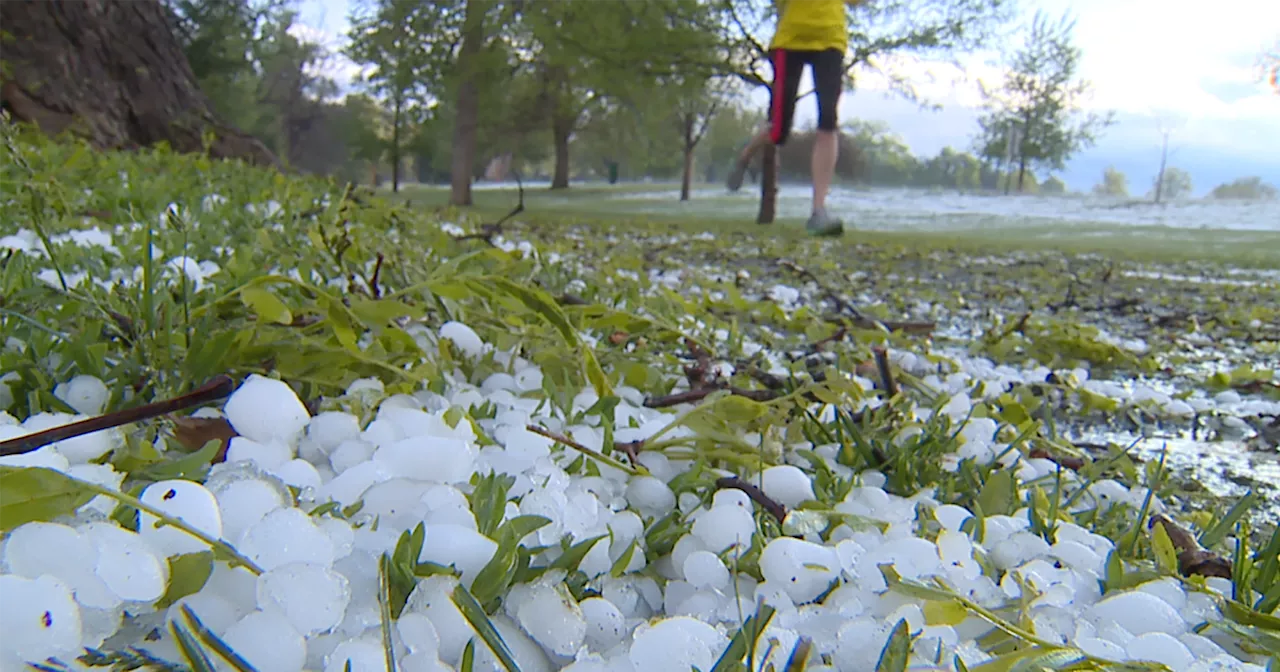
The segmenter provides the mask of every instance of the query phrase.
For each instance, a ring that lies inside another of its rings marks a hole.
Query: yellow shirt
[[[848,43],[848,34],[846,21],[845,4],[853,4],[848,0],[777,0],[778,16],[777,28],[770,46],[771,49],[809,50],[816,51],[835,49],[846,52]]]

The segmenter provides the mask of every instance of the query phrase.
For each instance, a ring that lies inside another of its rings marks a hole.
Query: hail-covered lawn
[[[1180,260],[886,237],[821,242],[758,227],[564,214],[531,197],[528,211],[503,222],[381,198],[355,189],[161,153],[103,155],[6,131],[0,240],[0,530],[0,669],[362,670],[950,670],[1079,669],[1262,670],[1280,651],[1280,536],[1276,532],[1280,293],[1274,273],[1187,255]],[[104,417],[94,432],[38,440],[42,431]]]

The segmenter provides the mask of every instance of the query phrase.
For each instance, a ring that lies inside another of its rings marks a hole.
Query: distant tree
[[[1191,193],[1193,187],[1190,175],[1187,171],[1174,166],[1166,168],[1156,177],[1149,195],[1153,196],[1155,202],[1160,203],[1162,199],[1173,200],[1183,197]]]
[[[1129,195],[1127,179],[1126,175],[1113,166],[1109,166],[1104,172],[1102,181],[1093,187],[1093,192],[1098,195],[1118,197],[1126,197]]]
[[[986,112],[980,120],[980,130],[974,146],[983,158],[1000,161],[1010,158],[1018,165],[1018,189],[1023,190],[1028,169],[1062,170],[1067,160],[1078,151],[1092,146],[1103,129],[1115,122],[1113,113],[1084,112],[1082,102],[1092,87],[1087,81],[1076,79],[1082,51],[1073,44],[1074,23],[1065,16],[1052,26],[1043,14],[1037,12],[1024,43],[1008,60],[1008,70],[1001,85],[995,89],[982,91]]]
[[[427,93],[424,86],[429,80],[430,52],[422,46],[430,41],[436,27],[438,9],[414,0],[369,0],[352,13],[348,32],[349,42],[344,50],[345,56],[366,69],[360,80],[363,87],[391,111],[389,155],[392,166],[392,189],[397,192],[401,179],[402,152],[412,126]]]
[[[1067,190],[1065,182],[1056,176],[1051,176],[1040,186],[1040,193],[1045,194],[1065,194]]]
[[[1238,179],[1232,182],[1219,185],[1212,190],[1211,197],[1218,199],[1261,200],[1277,199],[1278,191],[1275,186],[1262,182],[1261,177],[1253,176]]]

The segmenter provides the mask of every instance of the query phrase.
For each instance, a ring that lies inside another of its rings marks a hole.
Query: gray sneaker
[[[820,210],[814,212],[806,223],[806,229],[811,236],[840,236],[843,232],[843,223],[840,219],[831,217],[825,210]]]

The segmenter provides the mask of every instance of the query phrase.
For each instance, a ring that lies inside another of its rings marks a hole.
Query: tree
[[[262,142],[218,117],[208,97],[202,93],[175,31],[169,10],[158,0],[82,0],[64,3],[41,0],[6,0],[0,4],[4,44],[0,54],[0,98],[15,120],[34,124],[48,134],[74,133],[100,149],[148,146],[163,142],[179,152],[204,152],[206,132],[213,136],[207,152],[215,158],[239,158],[255,164],[278,166],[276,158]]]
[[[1277,39],[1273,46],[1266,50],[1260,55],[1258,63],[1260,80],[1269,84],[1275,93],[1280,95],[1280,39]]]
[[[370,0],[356,8],[349,17],[348,44],[343,51],[353,62],[366,68],[360,79],[364,89],[391,109],[391,136],[388,146],[392,168],[392,189],[398,191],[404,144],[408,137],[408,129],[420,113],[426,94],[425,85],[430,78],[431,51],[426,48],[436,36],[437,8],[414,0]]]
[[[999,29],[1012,18],[1015,4],[1012,0],[878,0],[849,7],[850,44],[846,64],[846,92],[855,90],[855,74],[879,74],[889,81],[892,92],[923,105],[937,107],[920,96],[914,84],[921,70],[913,68],[915,59],[947,59],[959,68],[953,57],[959,54],[985,48],[999,38]],[[725,40],[727,73],[738,78],[751,87],[769,88],[771,69],[767,47],[776,20],[774,0],[714,0],[721,13],[720,21]],[[762,223],[773,222],[776,209],[776,156],[771,145],[766,145],[762,158],[761,202],[757,220]]]
[[[1253,200],[1265,200],[1277,198],[1278,192],[1277,188],[1272,185],[1262,182],[1261,177],[1253,176],[1238,179],[1215,187],[1211,192],[1211,196],[1216,199]]]
[[[1102,181],[1093,187],[1093,192],[1097,195],[1117,197],[1127,197],[1129,193],[1127,183],[1127,178],[1125,174],[1117,169],[1113,166],[1109,166],[1104,172]]]
[[[1056,176],[1051,176],[1041,185],[1040,192],[1043,194],[1065,194],[1067,190],[1066,185],[1061,179]]]
[[[1175,166],[1171,166],[1163,169],[1154,180],[1151,193],[1155,203],[1160,203],[1162,199],[1175,200],[1191,193],[1193,187],[1191,178],[1188,172]]]
[[[1083,112],[1082,100],[1089,92],[1091,84],[1076,77],[1082,51],[1073,44],[1074,22],[1064,15],[1057,24],[1050,25],[1044,14],[1037,12],[1026,38],[1020,48],[1011,55],[1002,84],[994,90],[982,89],[985,113],[981,119],[977,145],[979,151],[985,158],[1003,160],[1011,154],[1018,167],[1018,189],[1022,192],[1028,168],[1063,170],[1067,159],[1079,151],[1093,145],[1101,131],[1114,122],[1114,113]]]

